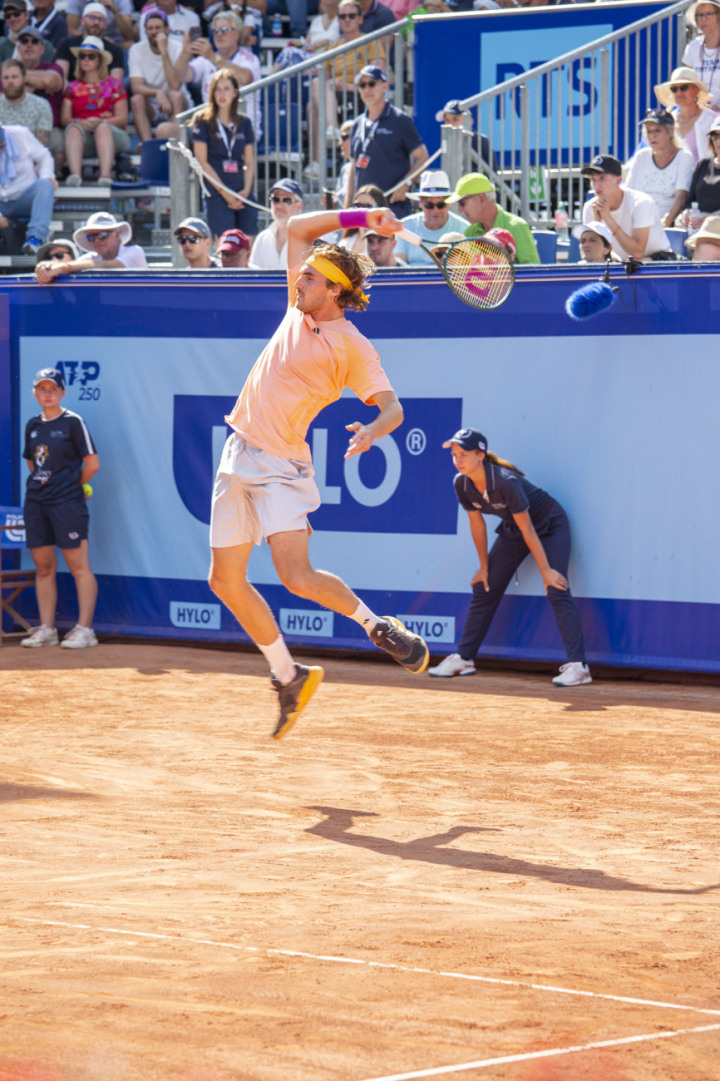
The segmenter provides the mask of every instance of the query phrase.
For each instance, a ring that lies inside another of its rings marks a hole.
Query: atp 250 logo
[[[308,434],[322,506],[310,518],[315,530],[339,532],[414,533],[456,535],[457,503],[452,484],[453,473],[450,455],[440,444],[461,426],[462,399],[403,398],[404,424],[360,455],[344,459],[350,435],[344,427],[353,421],[370,422],[378,412],[353,398],[344,398],[325,409],[310,428]],[[174,402],[173,447],[173,471],[178,492],[187,509],[199,520],[209,524],[211,494],[219,443],[229,431],[222,420],[234,405],[235,397],[175,395]]]
[[[62,374],[67,388],[75,388],[77,401],[98,401],[101,396],[101,390],[99,386],[95,385],[100,376],[100,363],[93,361],[60,360],[54,365]]]

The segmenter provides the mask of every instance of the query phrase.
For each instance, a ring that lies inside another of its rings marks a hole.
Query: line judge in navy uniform
[[[473,594],[457,653],[447,657],[437,666],[428,670],[431,676],[448,677],[475,674],[475,656],[487,633],[498,606],[513,575],[530,552],[536,561],[568,658],[553,681],[556,686],[570,687],[593,682],[586,661],[583,633],[579,612],[570,591],[567,576],[571,545],[569,521],[561,505],[546,492],[532,484],[516,466],[487,450],[487,441],[482,433],[472,428],[463,428],[442,445],[452,450],[453,463],[458,472],[454,480],[455,491],[461,506],[468,512],[472,538],[481,564],[471,581]],[[499,517],[498,535],[489,553],[485,514]]]
[[[354,122],[350,134],[350,169],[347,188],[347,205],[352,206],[355,191],[364,185],[373,184],[383,190],[396,217],[401,218],[412,213],[413,207],[407,195],[413,182],[404,183],[389,195],[390,190],[428,159],[428,152],[412,119],[386,101],[388,82],[387,74],[378,66],[368,65],[363,68],[355,79],[365,110]]]

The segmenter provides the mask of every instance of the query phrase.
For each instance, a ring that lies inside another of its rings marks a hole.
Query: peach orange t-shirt
[[[306,433],[311,423],[324,407],[339,399],[346,386],[367,403],[377,393],[393,390],[375,349],[354,325],[344,318],[318,323],[295,307],[290,306],[278,329],[256,362],[232,411],[225,419],[232,428],[252,445],[279,456],[300,461],[311,461],[311,452],[306,440]]]

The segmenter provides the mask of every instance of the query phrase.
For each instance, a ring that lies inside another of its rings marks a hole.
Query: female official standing
[[[194,153],[210,180],[217,180],[236,193],[234,197],[228,193],[213,189],[205,202],[206,217],[215,239],[228,229],[240,229],[252,240],[257,232],[257,210],[245,204],[244,199],[253,198],[254,162],[254,136],[252,124],[248,117],[238,113],[239,82],[230,70],[222,68],[213,75],[210,85],[208,105],[197,115],[191,136]]]
[[[547,493],[531,484],[517,467],[488,451],[486,438],[477,429],[463,428],[442,445],[452,450],[453,463],[458,472],[453,483],[459,502],[469,513],[471,533],[481,565],[472,580],[473,595],[458,650],[429,671],[429,676],[446,677],[475,674],[475,656],[486,635],[501,599],[515,572],[529,552],[534,555],[569,658],[553,681],[556,686],[567,687],[593,682],[586,662],[581,620],[566,578],[570,554],[570,527],[563,508]],[[484,514],[501,517],[497,538],[489,554]]]
[[[75,582],[79,607],[78,624],[64,637],[61,646],[76,649],[98,645],[91,626],[97,597],[97,583],[89,564],[87,494],[83,489],[99,469],[99,460],[85,423],[78,415],[62,407],[61,401],[65,394],[64,378],[58,369],[43,369],[36,374],[32,388],[42,411],[27,422],[23,455],[29,467],[24,512],[27,545],[36,568],[36,592],[41,624],[22,640],[22,646],[34,648],[59,644],[55,622],[57,595],[56,577],[57,567],[56,547],[60,548]]]

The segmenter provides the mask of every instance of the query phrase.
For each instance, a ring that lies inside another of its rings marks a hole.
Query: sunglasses
[[[200,236],[194,235],[184,235],[178,237],[178,244],[182,246],[186,244],[190,244],[194,245],[200,242],[204,238]]]
[[[445,200],[438,201],[434,201],[426,199],[421,200],[421,204],[424,208],[431,209],[440,209],[445,208],[446,204]]]
[[[91,232],[86,233],[86,237],[89,242],[92,243],[99,240],[103,240],[110,236],[112,231],[110,230],[101,230],[103,231]]]
[[[374,203],[362,202],[355,202],[352,204],[353,208],[371,209],[375,209],[377,208]]]
[[[217,27],[213,29],[213,36],[223,36],[232,32],[233,32],[233,28],[224,26],[222,27]]]
[[[361,18],[359,13],[352,14],[348,13],[346,14],[342,14],[338,15],[338,21],[348,21],[355,20]]]
[[[48,253],[48,258],[55,260],[63,260],[65,259],[72,260],[72,256],[71,253],[63,249],[58,251],[52,251]]]
[[[14,10],[9,10],[5,9],[5,19],[17,18],[25,15],[26,13],[22,11]]]
[[[95,52],[80,52],[78,55],[80,60],[89,59],[99,59],[99,53]]]
[[[680,84],[670,87],[671,93],[683,92],[687,92],[690,88],[690,84],[686,83],[684,84]]]
[[[292,205],[294,201],[294,198],[289,196],[282,197],[273,195],[270,200],[272,204],[277,204]]]
[[[364,81],[360,81],[358,85],[360,89],[369,88],[373,88],[376,84],[376,80],[368,80]]]
[[[21,44],[30,44],[28,43],[36,44],[40,43],[36,37],[29,35],[18,37],[18,43]]]

